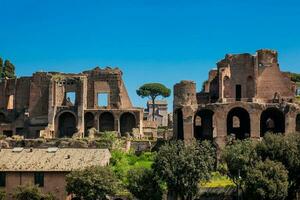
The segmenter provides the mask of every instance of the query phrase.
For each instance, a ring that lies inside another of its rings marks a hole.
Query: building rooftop
[[[31,149],[15,148],[13,149],[1,149],[0,154],[0,171],[51,171],[68,172],[74,170],[78,170],[83,169],[87,167],[94,166],[105,166],[109,164],[109,160],[111,155],[108,149],[91,149],[59,148],[37,149],[33,148]]]
[[[158,105],[167,105],[168,104],[166,100],[155,100],[155,104]],[[148,104],[152,105],[152,100],[148,100],[147,103]]]

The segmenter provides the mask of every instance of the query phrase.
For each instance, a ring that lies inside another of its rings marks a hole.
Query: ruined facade
[[[209,72],[209,78],[203,85],[203,90],[197,94],[196,89],[196,84],[192,81],[182,81],[174,86],[174,134],[176,138],[188,140],[193,138],[200,139],[208,139],[213,140],[220,146],[224,145],[227,135],[233,135],[240,140],[248,137],[255,138],[261,138],[266,132],[287,133],[300,131],[300,109],[299,105],[295,103],[295,98],[297,89],[296,84],[291,81],[287,74],[280,71],[276,51],[268,50],[258,50],[255,55],[245,54],[226,55],[224,59],[217,63],[217,69],[214,69]]]
[[[0,132],[7,136],[11,136],[16,134],[31,138],[42,136],[50,138],[59,137],[71,137],[75,134],[79,137],[87,136],[88,130],[93,127],[101,132],[108,131],[117,131],[121,136],[134,131],[142,133],[143,109],[133,107],[122,79],[122,72],[117,68],[113,69],[109,68],[102,69],[98,67],[94,69],[77,74],[67,74],[55,72],[39,72],[35,73],[30,77],[22,77],[14,79],[3,79],[0,83]]]

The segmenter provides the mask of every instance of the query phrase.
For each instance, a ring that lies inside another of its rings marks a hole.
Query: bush
[[[38,187],[37,186],[27,185],[25,186],[18,186],[16,189],[15,193],[13,195],[14,199],[19,200],[41,200],[41,199],[43,196]]]
[[[67,175],[66,180],[67,183],[66,188],[67,192],[75,195],[75,196],[84,200],[93,200],[97,199],[102,200],[107,199],[107,196],[113,195],[117,193],[118,185],[119,187],[118,181],[111,169],[108,167],[90,167],[80,171],[74,171]]]
[[[267,200],[277,200],[282,199],[282,200],[286,198],[288,194],[288,172],[283,165],[279,162],[275,162],[267,159],[266,161],[261,161],[257,163],[254,167],[249,169],[245,181],[245,185],[246,193],[245,197],[250,200],[254,199]]]
[[[128,175],[128,190],[137,198],[141,200],[161,200],[162,198],[163,193],[162,188],[159,183],[157,179],[155,177],[152,171],[152,170],[139,167],[140,168],[136,168],[129,170]]]

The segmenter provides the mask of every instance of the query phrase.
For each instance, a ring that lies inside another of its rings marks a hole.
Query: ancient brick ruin
[[[88,130],[93,127],[101,132],[108,131],[115,131],[122,135],[133,132],[142,133],[143,113],[143,109],[133,107],[122,79],[122,72],[118,69],[107,68],[103,69],[97,68],[77,74],[69,74],[54,72],[39,72],[35,73],[30,77],[22,77],[14,79],[3,79],[0,83],[0,133],[9,136],[16,135],[21,135],[27,138],[34,138],[42,136],[49,138],[62,137],[71,137],[75,136],[80,137],[87,136]]]
[[[295,104],[296,86],[286,74],[280,71],[276,51],[268,50],[258,50],[255,55],[247,54],[241,54],[227,55],[224,59],[217,63],[217,69],[214,69],[209,72],[209,79],[204,83],[202,92],[196,93],[196,84],[192,81],[182,81],[174,86],[174,135],[179,139],[189,140],[193,138],[214,140],[219,146],[223,146],[228,135],[233,135],[240,140],[248,137],[255,138],[260,138],[267,132],[286,133],[286,134],[300,130],[300,109],[299,104]]]

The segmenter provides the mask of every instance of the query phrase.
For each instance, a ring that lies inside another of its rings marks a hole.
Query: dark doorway
[[[65,112],[59,116],[59,137],[72,137],[73,135],[76,131],[76,120],[75,116],[71,113],[69,112]]]
[[[105,112],[101,114],[99,118],[99,131],[102,132],[110,131],[114,131],[114,117],[112,113],[108,112]]]
[[[5,130],[3,131],[3,135],[5,135],[7,137],[12,137],[13,135],[13,131],[9,130]]]
[[[2,113],[0,113],[0,124],[3,123],[7,122],[6,121],[6,118],[4,114]]]
[[[135,129],[136,127],[136,121],[135,116],[131,113],[127,112],[123,114],[122,114],[120,118],[120,131],[122,136],[126,136],[126,133],[132,133],[134,127]]]
[[[276,108],[269,108],[262,112],[260,121],[261,137],[263,137],[266,132],[279,133],[284,133],[285,131],[285,117],[283,112]]]
[[[299,132],[300,132],[300,114],[298,114],[296,118],[296,131]]]
[[[201,110],[198,112],[196,114],[194,118],[194,136],[196,139],[203,140],[212,140],[213,138],[213,118],[214,112],[210,110],[204,109],[206,110]]]
[[[86,112],[84,116],[85,130],[85,137],[89,136],[88,135],[88,130],[94,127],[94,116],[91,112],[87,112],[87,114]]]
[[[184,136],[183,123],[183,114],[181,109],[179,109],[175,111],[175,113],[177,117],[177,139],[182,140],[184,140]]]
[[[236,85],[236,101],[241,101],[242,94],[242,90],[241,85]]]
[[[236,138],[241,140],[250,137],[250,117],[248,111],[243,108],[239,107],[238,107],[231,109],[227,116],[227,134],[229,135],[234,134]]]

